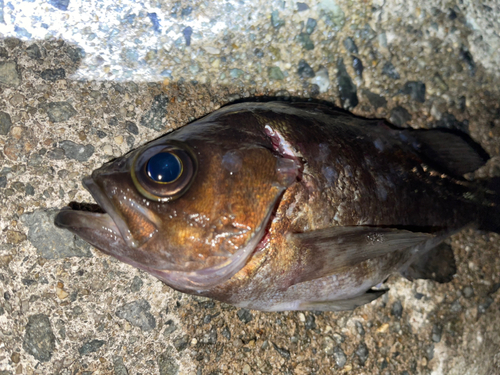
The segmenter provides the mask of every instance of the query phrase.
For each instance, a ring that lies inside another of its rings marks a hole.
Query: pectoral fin
[[[303,258],[294,280],[294,284],[311,280],[334,274],[348,267],[352,267],[364,261],[405,249],[418,249],[423,247],[436,236],[430,234],[392,228],[382,228],[362,226],[353,226],[351,227],[334,227],[302,233],[292,234],[290,240],[299,248]]]
[[[361,295],[348,299],[340,300],[324,301],[304,302],[299,305],[299,310],[305,310],[328,311],[339,311],[352,310],[360,306],[371,302],[381,296],[387,292],[387,290],[368,290],[367,292]]]

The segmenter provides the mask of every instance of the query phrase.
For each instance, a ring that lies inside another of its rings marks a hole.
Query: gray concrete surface
[[[81,178],[106,161],[235,99],[259,95],[313,97],[334,102],[361,116],[387,118],[397,125],[424,128],[443,126],[468,132],[493,158],[475,177],[500,176],[499,2],[465,3],[450,1],[409,2],[396,0],[359,2],[325,0],[307,4],[288,1],[171,2],[167,1],[123,2],[59,0],[39,1],[0,1],[0,315],[0,374],[400,374],[500,374],[500,243],[498,235],[468,230],[451,238],[459,270],[452,283],[411,282],[396,276],[388,279],[389,294],[369,305],[347,313],[260,313],[180,294],[148,275],[101,254],[51,224],[54,210],[72,201],[92,201],[80,184]]]

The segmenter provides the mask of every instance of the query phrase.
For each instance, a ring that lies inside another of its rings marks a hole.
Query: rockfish
[[[381,120],[363,119],[330,107],[313,103],[268,102],[229,105],[105,164],[82,181],[100,206],[100,210],[62,209],[55,219],[56,226],[70,230],[103,252],[153,275],[173,288],[186,293],[210,297],[236,306],[265,311],[301,310],[347,310],[372,301],[386,291],[374,289],[395,271],[402,273],[411,279],[437,273],[448,273],[453,269],[451,249],[438,246],[444,239],[466,227],[495,231],[499,229],[498,195],[479,182],[470,181],[462,176],[477,169],[487,161],[488,155],[466,136],[447,130],[396,129]],[[438,259],[443,266],[433,264]]]

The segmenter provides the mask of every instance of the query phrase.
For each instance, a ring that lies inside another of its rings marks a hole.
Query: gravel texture
[[[38,255],[45,259],[54,259],[72,257],[83,257],[81,256],[91,257],[90,245],[69,232],[55,227],[54,222],[54,218],[58,211],[55,208],[50,210],[39,210],[24,214],[20,216],[20,220],[29,228],[27,236],[30,242],[36,249]]]
[[[38,315],[33,315],[28,318],[28,322],[25,328],[25,334],[23,342],[23,349],[39,361],[44,362],[49,361],[55,348],[55,337],[51,327],[49,317],[43,314],[36,314]]]
[[[144,331],[148,331],[154,329],[156,326],[156,321],[153,315],[148,311],[152,308],[146,300],[137,300],[139,301],[134,301],[121,306],[116,309],[116,316],[123,319],[127,320],[130,324],[139,328]]]
[[[260,313],[178,293],[154,278],[102,254],[51,223],[55,211],[72,201],[92,202],[80,179],[107,161],[210,112],[231,101],[253,96],[310,97],[330,101],[361,116],[385,118],[400,126],[417,128],[444,127],[468,132],[493,158],[476,174],[477,178],[500,176],[500,79],[498,2],[489,1],[480,6],[470,2],[381,0],[358,2],[323,0],[319,2],[203,1],[95,2],[87,3],[70,0],[0,1],[0,312],[0,374],[392,374],[500,374],[500,238],[495,234],[466,230],[447,241],[455,253],[458,271],[447,285],[392,276],[385,284],[391,291],[369,305],[344,313]]]

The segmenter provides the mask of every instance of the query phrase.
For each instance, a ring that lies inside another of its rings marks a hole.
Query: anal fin
[[[388,289],[382,290],[370,290],[365,293],[355,297],[347,299],[340,300],[324,301],[314,301],[304,302],[300,303],[298,310],[328,311],[341,311],[352,310],[360,306],[371,302],[378,298],[384,294],[388,291]]]
[[[419,257],[405,270],[400,273],[411,281],[417,279],[429,279],[441,283],[446,283],[451,281],[457,269],[453,252],[451,246],[445,243],[441,243],[441,244]]]

